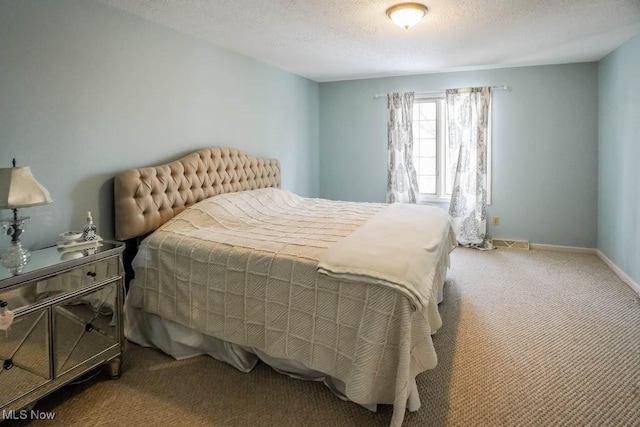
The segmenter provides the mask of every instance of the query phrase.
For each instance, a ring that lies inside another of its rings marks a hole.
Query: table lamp
[[[0,220],[8,235],[11,236],[11,247],[0,256],[2,265],[10,270],[13,275],[20,274],[30,258],[30,252],[23,248],[20,237],[24,230],[24,223],[31,219],[27,217],[18,217],[17,209],[53,203],[49,193],[35,178],[29,167],[16,167],[16,160],[13,158],[13,168],[0,168],[0,209],[13,209],[13,218]]]

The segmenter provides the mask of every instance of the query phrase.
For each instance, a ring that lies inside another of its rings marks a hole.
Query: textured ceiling
[[[320,82],[350,79],[481,68],[593,61],[598,60],[640,31],[640,0],[423,0],[429,11],[422,22],[407,31],[396,26],[385,15],[386,8],[402,1],[386,0],[97,0],[250,57]]]

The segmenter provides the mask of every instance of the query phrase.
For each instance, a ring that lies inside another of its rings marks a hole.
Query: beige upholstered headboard
[[[116,176],[114,185],[115,207],[115,232],[117,240],[125,240],[137,237],[151,232],[188,207],[204,199],[218,194],[270,187],[280,188],[280,165],[277,159],[255,158],[233,148],[208,148],[196,152],[178,160],[159,166],[128,170]]]

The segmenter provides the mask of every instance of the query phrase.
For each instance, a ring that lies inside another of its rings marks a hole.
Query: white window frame
[[[445,177],[442,171],[446,170],[446,156],[442,154],[446,148],[447,141],[446,124],[446,117],[445,92],[425,95],[417,95],[414,100],[414,105],[419,103],[428,102],[436,102],[436,157],[437,161],[436,166],[436,194],[422,193],[418,193],[418,202],[449,202],[451,194],[445,194],[446,186],[444,181]]]
[[[440,203],[444,202],[449,203],[452,195],[446,193],[446,172],[440,173],[446,170],[446,155],[441,155],[448,144],[448,134],[446,131],[446,94],[442,92],[415,96],[414,103],[439,101],[436,104],[436,113],[437,117],[436,126],[436,156],[437,160],[436,169],[436,187],[437,191],[436,195],[425,193],[418,193],[418,201],[423,203],[436,202]],[[490,99],[487,142],[487,205],[492,205],[492,109],[492,99]]]

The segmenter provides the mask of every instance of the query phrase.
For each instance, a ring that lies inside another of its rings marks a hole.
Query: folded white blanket
[[[432,297],[434,279],[439,261],[444,253],[448,254],[456,245],[456,240],[449,215],[441,208],[423,205],[395,203],[381,210],[353,233],[329,247],[320,258],[318,268],[321,273],[337,278],[375,283],[392,287],[408,296],[416,309],[420,310],[428,304]]]

